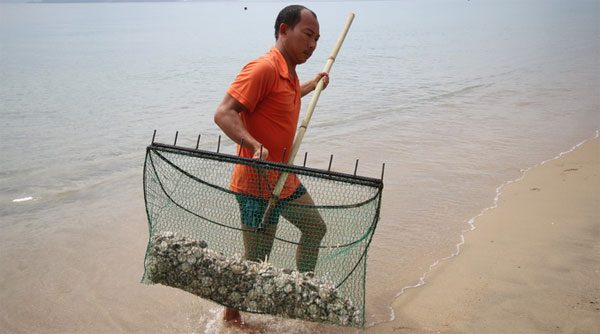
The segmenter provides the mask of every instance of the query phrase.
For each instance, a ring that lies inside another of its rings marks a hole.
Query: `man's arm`
[[[323,89],[325,89],[329,83],[329,75],[325,72],[319,72],[313,79],[308,81],[301,85],[301,96],[303,97],[314,90],[315,90],[318,83],[321,78],[323,78],[324,82]]]
[[[215,112],[214,119],[215,123],[219,126],[228,137],[238,144],[241,144],[243,139],[243,147],[251,149],[254,153],[254,158],[259,159],[265,159],[268,155],[268,150],[264,146],[261,150],[261,143],[251,136],[245,127],[239,115],[240,112],[246,111],[246,108],[234,98],[228,94],[226,94]]]

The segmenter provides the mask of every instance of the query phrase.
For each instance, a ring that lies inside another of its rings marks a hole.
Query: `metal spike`
[[[331,154],[330,157],[329,165],[328,167],[328,171],[330,171],[332,163],[333,158],[333,154]]]
[[[357,159],[355,164],[354,175],[355,177],[356,175],[359,161],[359,159]]]
[[[303,164],[303,167],[306,167],[307,156],[308,152],[305,152]]]
[[[217,151],[215,152],[219,153],[220,149],[221,140],[221,136],[220,134],[218,138],[218,142]]]
[[[174,142],[173,146],[176,146],[178,134],[178,131],[176,131]]]
[[[381,180],[383,180],[385,168],[385,163],[383,163],[382,168],[381,176]]]
[[[238,156],[241,156],[241,152],[243,148],[244,140],[244,138],[241,138],[240,146],[238,152]]]
[[[198,137],[196,147],[197,150],[199,146],[200,137],[201,139],[201,134],[199,134]]]
[[[152,139],[152,143],[151,141],[152,145],[154,143],[157,130],[155,129],[153,133]]]

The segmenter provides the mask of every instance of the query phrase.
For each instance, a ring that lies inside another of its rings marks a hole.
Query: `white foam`
[[[222,317],[221,313],[223,309],[219,307],[215,308],[211,308],[209,311],[210,315],[208,318],[204,332],[206,334],[216,334],[222,331],[223,331],[223,329],[221,325],[220,327]]]
[[[475,224],[476,220],[490,210],[497,208],[500,196],[503,188],[513,183],[521,181],[525,176],[526,173],[535,168],[562,157],[562,156],[572,152],[590,140],[599,138],[600,134],[600,129],[597,129],[594,136],[591,138],[586,139],[572,147],[572,148],[566,151],[562,152],[556,156],[531,167],[525,169],[521,169],[521,176],[514,180],[504,182],[503,184],[496,188],[496,195],[493,201],[493,205],[484,209],[477,215],[467,221],[469,227],[461,231],[460,238],[461,241],[456,245],[456,251],[446,257],[437,260],[429,266],[428,270],[419,278],[416,284],[404,287],[395,295],[393,301],[401,295],[407,290],[419,287],[427,283],[425,280],[428,274],[430,274],[434,268],[442,262],[452,258],[460,254],[461,247],[465,242],[465,234],[470,231],[472,231],[476,228]],[[390,304],[390,321],[395,320],[395,313],[393,308]],[[372,323],[367,326],[368,328],[379,323]]]
[[[29,201],[33,199],[34,198],[30,196],[28,197],[13,199],[12,202],[22,202]]]

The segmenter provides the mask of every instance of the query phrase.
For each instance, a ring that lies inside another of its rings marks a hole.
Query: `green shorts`
[[[239,194],[235,196],[239,204],[242,223],[247,226],[254,229],[261,229],[265,227],[262,224],[264,213],[268,205],[268,199],[263,199]],[[279,217],[285,205],[304,195],[308,191],[301,183],[292,195],[278,201],[269,218],[268,225],[275,225],[279,222]]]

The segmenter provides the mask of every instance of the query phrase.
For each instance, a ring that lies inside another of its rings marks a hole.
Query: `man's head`
[[[300,64],[305,62],[312,54],[316,47],[317,42],[320,36],[319,31],[319,25],[316,14],[312,11],[305,7],[300,5],[291,5],[282,9],[278,15],[275,24],[275,37],[277,42],[284,50],[288,59],[295,64]]]
[[[274,28],[275,28],[275,39],[277,40],[279,36],[279,29],[281,24],[284,23],[291,29],[292,29],[300,22],[301,18],[301,11],[305,10],[309,11],[314,17],[316,21],[317,17],[315,13],[309,9],[301,5],[289,5],[281,10],[277,16]]]

